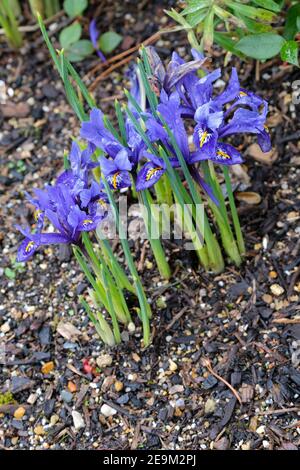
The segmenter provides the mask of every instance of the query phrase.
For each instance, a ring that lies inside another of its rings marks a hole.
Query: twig
[[[124,65],[132,60],[133,56],[130,56],[113,65],[102,73],[102,74],[95,78],[95,79],[88,89],[89,91],[93,91],[95,89],[99,82],[106,78],[106,77],[110,75],[111,72],[123,65]]]
[[[283,414],[291,412],[300,412],[300,407],[293,407],[289,408],[273,410],[262,411],[255,414],[262,415],[268,415],[277,414],[275,415]]]
[[[167,325],[165,328],[165,332],[166,331],[170,330],[175,323],[182,317],[184,313],[188,310],[189,306],[185,306],[177,313]]]
[[[254,342],[249,344],[253,344],[257,347],[263,350],[269,354],[271,356],[272,356],[279,361],[279,362],[284,363],[288,361],[289,360],[275,351],[270,350],[267,346],[260,342]]]
[[[299,324],[300,322],[300,318],[289,319],[287,318],[277,318],[272,321],[272,323],[281,324]]]
[[[219,380],[222,382],[229,388],[241,405],[242,405],[242,401],[240,396],[238,392],[235,390],[233,386],[222,377],[215,372],[212,367],[209,359],[207,358],[203,358],[201,362],[209,371],[209,372]]]
[[[100,62],[83,77],[83,81],[87,80],[90,76],[94,74],[100,70],[104,67],[108,65],[118,61],[129,55],[132,55],[132,53],[136,52],[142,44],[147,45],[151,44],[151,43],[156,41],[160,36],[162,32],[161,30],[161,32],[157,32],[155,33],[144,41],[136,45],[121,53],[116,55],[109,59],[105,62]]]

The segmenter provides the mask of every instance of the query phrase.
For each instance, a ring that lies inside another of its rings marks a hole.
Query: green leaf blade
[[[121,42],[123,38],[122,37],[122,36],[117,33],[113,31],[108,31],[101,35],[99,41],[99,46],[102,52],[107,54],[112,52]]]
[[[242,53],[247,56],[259,60],[265,60],[275,56],[279,53],[282,47],[285,42],[284,38],[277,34],[273,33],[260,33],[262,34],[250,35],[246,36],[239,41],[236,45],[235,48]]]
[[[88,0],[65,0],[63,6],[65,11],[69,17],[73,18],[82,14],[85,9],[87,8],[88,4]]]
[[[296,41],[290,40],[291,41],[286,41],[284,45],[282,47],[280,52],[281,58],[282,60],[294,65],[299,66],[298,55],[298,45]]]
[[[77,22],[74,22],[74,23],[67,27],[62,30],[59,36],[59,41],[61,45],[62,48],[67,49],[73,44],[79,40],[81,36],[82,29],[81,25]]]

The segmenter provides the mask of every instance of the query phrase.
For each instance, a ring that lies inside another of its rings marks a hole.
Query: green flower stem
[[[204,238],[207,244],[207,249],[212,268],[215,273],[223,272],[224,266],[224,262],[219,244],[216,238],[212,232],[210,225],[207,218],[206,214],[204,214]],[[162,115],[158,112],[158,116],[165,128],[167,132],[181,166],[190,191],[193,201],[195,205],[202,205],[203,203],[199,193],[197,191],[193,180],[181,151],[173,134]]]
[[[186,191],[178,175],[171,165],[168,156],[164,149],[160,146],[159,155],[164,160],[172,189],[177,200],[183,209],[186,202],[184,196],[183,191]],[[192,219],[192,216],[188,209],[185,214],[185,221],[187,229],[190,234],[200,261],[207,271],[209,267],[206,248],[203,244],[201,238],[201,233],[199,237],[198,229],[194,230]],[[153,154],[157,155],[157,152],[142,127],[129,108],[124,106],[126,112],[134,125],[136,130],[142,138]],[[132,98],[134,103],[134,99]]]
[[[149,319],[151,316],[151,310],[146,298],[144,290],[139,276],[131,254],[127,239],[125,235],[124,230],[120,221],[118,212],[116,204],[111,190],[106,180],[103,177],[103,182],[113,211],[115,220],[118,230],[120,237],[120,239],[130,272],[132,276],[134,284],[139,301],[140,307],[140,311],[143,327],[143,337],[145,346],[148,346],[150,342],[150,328]]]
[[[116,286],[103,258],[101,252],[98,252],[99,260],[95,252],[91,241],[88,233],[84,232],[82,235],[82,239],[86,250],[91,260],[93,268],[97,277],[101,279],[103,287],[104,286],[103,271],[106,277],[108,286],[110,291],[110,297],[114,300],[112,300],[115,312],[119,320],[124,324],[128,324],[131,320],[130,314],[125,301],[122,290]],[[124,310],[124,304],[126,305]]]
[[[113,326],[113,330],[115,338],[117,343],[121,343],[121,336],[118,322],[117,317],[113,303],[112,298],[113,293],[110,291],[109,286],[108,279],[107,281],[105,266],[101,265],[102,269],[103,286],[104,288],[108,303],[109,307],[109,313],[110,311]]]
[[[216,176],[213,164],[212,162],[203,162],[204,173],[207,179],[219,201],[220,207],[216,206],[216,204],[208,197],[208,203],[214,215],[217,224],[219,228],[223,247],[229,258],[232,261],[237,265],[235,266],[240,266],[242,261],[239,252],[238,247],[234,238],[228,217],[224,196],[222,192],[221,188]]]
[[[244,240],[241,229],[238,215],[234,199],[230,178],[229,171],[227,167],[223,165],[223,172],[224,174],[226,187],[228,195],[231,212],[237,241],[239,249],[241,255],[244,256],[246,251],[245,249],[245,245]]]
[[[100,312],[97,312],[96,317],[93,313],[89,305],[83,297],[84,296],[79,296],[79,300],[84,308],[89,318],[93,324],[98,334],[104,343],[111,347],[112,347],[116,344],[115,340],[114,335],[108,323]]]
[[[130,293],[136,294],[135,288],[133,286],[130,282],[126,274],[120,265],[115,256],[108,240],[104,238],[98,237],[96,232],[97,239],[100,247],[102,251],[106,262],[111,268],[114,274],[118,281],[117,281],[121,288],[126,288]]]
[[[173,202],[172,191],[171,186],[169,180],[166,175],[165,173],[164,175],[162,175],[161,179],[164,185],[165,190],[166,200],[165,202],[170,206],[172,206]]]
[[[117,318],[112,302],[111,297],[109,291],[107,287],[107,281],[104,271],[101,272],[101,277],[106,280],[103,286],[99,278],[97,282],[91,273],[87,264],[81,251],[78,247],[73,247],[73,250],[75,257],[84,273],[91,284],[99,301],[102,303],[108,312],[112,320],[113,326],[114,335],[117,343],[121,342],[121,338]]]
[[[18,13],[18,8],[14,10],[13,5],[9,0],[1,0],[0,5],[0,23],[4,30],[8,40],[11,45],[12,46],[17,48],[21,47],[22,43],[22,36],[18,28],[18,22],[16,16]]]
[[[191,204],[190,203],[189,196],[184,187],[177,173],[173,168],[170,163],[167,155],[162,147],[160,149],[160,155],[163,159],[166,165],[167,170],[169,174],[171,185],[174,192],[174,197],[176,202],[181,206],[183,211],[185,206],[187,208],[184,212],[184,222],[185,226],[191,237],[196,252],[201,264],[203,265],[204,269],[208,271],[210,268],[210,263],[208,257],[207,247],[202,239],[202,233],[199,234],[199,228],[194,226],[193,222],[192,215],[189,208]],[[186,195],[188,198],[187,200]]]
[[[146,212],[147,213],[143,215],[146,227],[150,244],[156,261],[158,269],[162,277],[168,280],[171,276],[171,272],[170,267],[166,259],[159,235],[160,232],[159,225],[153,216],[149,202],[149,190],[139,192],[141,201],[142,200]],[[152,238],[151,235],[153,227],[157,233],[158,238]]]

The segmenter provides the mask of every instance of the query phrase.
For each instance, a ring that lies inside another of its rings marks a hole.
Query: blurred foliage
[[[209,51],[215,42],[229,52],[241,57],[249,57],[260,60],[265,60],[280,54],[283,61],[298,65],[298,44],[296,36],[300,29],[300,1],[272,0],[187,0],[185,8],[180,12],[174,9],[165,12],[180,25],[178,29],[185,29],[190,43],[195,49]]]

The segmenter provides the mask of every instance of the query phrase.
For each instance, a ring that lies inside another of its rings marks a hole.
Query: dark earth
[[[131,243],[154,312],[152,346],[142,350],[140,327],[132,335],[124,330],[122,345],[114,349],[105,348],[97,336],[93,326],[77,301],[77,295],[86,292],[87,285],[69,250],[52,246],[40,251],[25,265],[15,264],[16,251],[21,238],[14,225],[33,223],[32,212],[25,200],[24,192],[51,182],[62,169],[63,151],[70,148],[71,137],[78,134],[79,124],[65,97],[63,88],[37,29],[26,34],[21,53],[11,50],[1,35],[0,81],[0,198],[1,222],[0,233],[1,255],[0,282],[0,448],[5,449],[276,449],[297,450],[300,443],[300,223],[300,142],[300,105],[293,104],[293,82],[299,79],[299,71],[276,58],[263,64],[227,57],[217,48],[211,58],[211,67],[222,66],[224,82],[228,79],[232,65],[237,66],[242,86],[255,91],[270,102],[268,125],[272,135],[273,149],[269,155],[261,155],[252,137],[242,137],[236,142],[245,155],[246,163],[233,174],[242,226],[247,246],[247,255],[241,270],[228,265],[224,273],[215,277],[200,270],[192,254],[171,241],[165,244],[174,274],[169,283],[161,282],[147,242]],[[140,43],[171,22],[164,13],[174,2],[145,1],[92,2],[83,20],[86,32],[90,18],[96,16],[103,31],[111,28],[124,36],[123,44],[112,54],[119,54]],[[123,88],[128,84],[124,75],[128,65],[121,62],[126,57],[135,60],[137,53],[132,53],[103,66],[95,55],[75,65],[86,84],[92,88],[98,104],[106,113],[112,113],[113,98],[123,99]],[[165,61],[175,48],[183,57],[189,57],[189,48],[184,31],[153,37],[158,52]],[[50,29],[53,41],[68,21],[62,13],[53,22]],[[121,256],[121,248],[116,244],[116,256]]]

